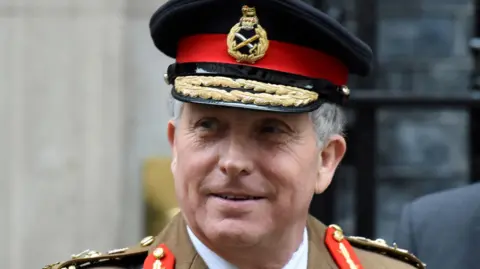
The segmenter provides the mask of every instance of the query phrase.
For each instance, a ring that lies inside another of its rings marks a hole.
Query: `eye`
[[[280,133],[284,133],[284,130],[279,126],[272,124],[268,124],[270,125],[265,125],[260,128],[260,132],[263,133],[271,134]]]
[[[213,118],[204,118],[206,119],[201,119],[201,120],[197,122],[196,127],[202,129],[200,130],[209,131],[218,129],[219,125],[218,120],[217,120]]]
[[[278,120],[272,120],[270,119],[265,121],[261,124],[259,129],[260,133],[267,134],[283,134],[289,132],[289,130],[288,126],[284,123]]]

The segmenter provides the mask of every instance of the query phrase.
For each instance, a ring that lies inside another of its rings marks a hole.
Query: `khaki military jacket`
[[[146,260],[155,260],[153,256],[160,245],[168,249],[168,255],[176,261],[170,267],[168,262],[164,262],[161,268],[170,269],[209,269],[194,248],[188,236],[183,216],[179,214],[168,224],[158,236],[145,238],[136,246],[114,250],[104,254],[97,252],[89,251],[76,255],[73,259],[44,267],[44,269],[134,269],[153,269],[153,263],[146,262]],[[309,241],[308,264],[308,269],[332,269],[336,268],[347,269],[402,269],[425,268],[424,264],[414,256],[404,250],[388,246],[382,241],[374,241],[357,237],[349,237],[339,238],[351,247],[350,254],[340,250],[332,252],[341,259],[355,255],[361,266],[350,263],[339,263],[333,256],[327,245],[326,234],[328,227],[312,217],[308,218],[307,228]],[[162,261],[162,256],[157,256],[158,260]]]

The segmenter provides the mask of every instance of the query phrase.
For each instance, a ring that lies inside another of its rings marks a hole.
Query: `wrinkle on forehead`
[[[263,111],[252,110],[237,108],[223,107],[208,105],[199,104],[185,103],[183,107],[183,113],[187,112],[191,115],[201,114],[210,115],[227,116],[231,120],[239,123],[240,124],[245,124],[249,118],[255,120],[265,118],[273,118],[286,121],[287,122],[302,122],[306,120],[313,124],[313,123],[309,118],[307,113],[298,114],[282,113]]]

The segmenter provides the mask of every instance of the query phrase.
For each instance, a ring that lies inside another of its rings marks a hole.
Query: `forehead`
[[[213,116],[221,118],[236,120],[234,119],[240,119],[244,121],[255,120],[266,118],[270,118],[281,119],[286,121],[297,122],[299,123],[308,119],[308,113],[282,113],[266,111],[252,110],[240,108],[235,108],[210,105],[189,103],[185,103],[183,109],[183,113],[185,117],[190,118],[195,118],[205,116]]]

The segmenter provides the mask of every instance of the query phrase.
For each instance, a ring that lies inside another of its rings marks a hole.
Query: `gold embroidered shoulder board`
[[[156,237],[149,236],[141,240],[139,244],[133,247],[123,248],[111,250],[105,253],[101,253],[96,251],[86,250],[78,254],[74,254],[70,260],[56,263],[44,266],[42,269],[70,269],[89,268],[89,266],[102,265],[114,262],[119,263],[123,260],[133,258],[139,256],[147,256],[149,247],[154,241]]]
[[[408,263],[420,269],[426,269],[426,264],[422,263],[416,256],[408,252],[407,250],[399,248],[394,244],[394,246],[390,246],[382,239],[373,240],[362,237],[354,236],[348,236],[346,238],[352,246],[374,252],[400,260]]]

